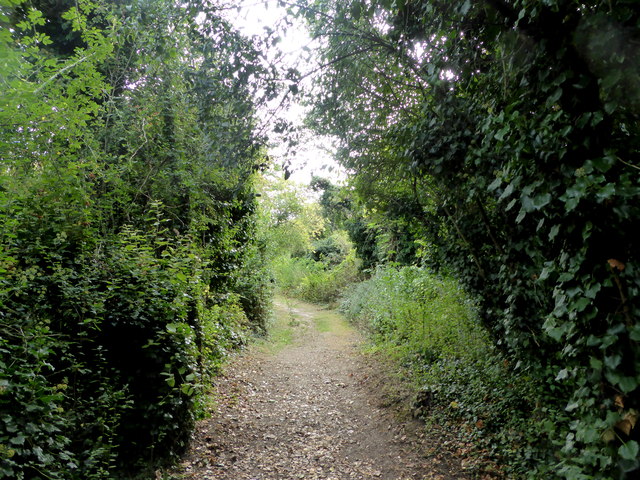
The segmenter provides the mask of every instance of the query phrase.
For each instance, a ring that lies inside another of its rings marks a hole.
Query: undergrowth
[[[441,424],[445,422],[452,426],[461,439],[477,446],[475,454],[502,466],[510,478],[526,478],[531,466],[540,462],[550,453],[544,450],[544,434],[540,424],[552,418],[553,411],[540,412],[536,401],[544,387],[495,348],[488,334],[477,319],[473,302],[453,280],[437,276],[424,269],[416,267],[380,267],[371,278],[351,287],[342,299],[341,310],[350,320],[369,332],[376,346],[397,358],[407,369],[420,390],[414,407],[426,420]]]
[[[324,261],[320,261],[307,257],[292,258],[283,256],[277,259],[272,267],[279,290],[284,295],[315,303],[331,303],[336,301],[344,288],[356,281],[359,277],[359,262],[355,255],[355,251],[351,250],[339,263],[332,267]]]

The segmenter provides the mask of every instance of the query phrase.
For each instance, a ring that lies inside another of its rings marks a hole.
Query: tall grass
[[[340,263],[332,267],[323,262],[310,259],[306,257],[302,258],[292,258],[284,256],[277,258],[274,262],[272,267],[277,287],[282,294],[315,303],[330,303],[335,302],[345,287],[352,284],[360,278],[359,263],[355,256],[355,252],[351,251]]]
[[[426,364],[442,358],[478,358],[486,355],[490,344],[486,333],[476,320],[473,304],[454,280],[437,277],[418,267],[405,267],[397,269],[387,267],[379,269],[372,278],[354,286],[344,297],[341,309],[346,316],[372,332],[379,340],[395,345]]]
[[[535,450],[539,437],[535,401],[542,386],[533,383],[524,372],[515,370],[507,358],[496,349],[488,334],[477,319],[474,303],[454,280],[437,276],[422,268],[409,266],[400,268],[380,267],[371,278],[348,289],[341,302],[341,311],[353,322],[368,330],[378,347],[395,356],[407,367],[420,392],[418,396],[424,415],[438,422],[445,421],[458,423],[460,435],[485,448],[486,453],[505,465],[512,478],[524,477],[532,464],[545,453]]]

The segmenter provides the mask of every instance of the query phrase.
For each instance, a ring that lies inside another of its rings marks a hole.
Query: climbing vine
[[[513,360],[514,368],[549,385],[548,391],[539,391],[538,408],[526,414],[538,419],[530,428],[545,431],[547,456],[539,459],[532,477],[552,474],[560,478],[631,478],[638,469],[638,389],[640,385],[637,252],[632,233],[638,228],[639,79],[640,62],[635,51],[640,40],[638,11],[631,2],[507,1],[392,1],[313,2],[306,15],[316,34],[326,39],[323,60],[327,72],[314,98],[317,103],[310,120],[317,130],[342,138],[342,163],[355,171],[355,186],[379,223],[386,217],[411,227],[406,242],[428,246],[429,253],[413,260],[456,275],[481,302],[480,314],[496,345]]]
[[[122,476],[148,478],[153,470],[184,452],[195,418],[202,413],[199,396],[229,350],[243,344],[247,331],[264,329],[269,297],[262,253],[252,241],[256,227],[254,177],[262,158],[261,141],[254,133],[255,120],[248,77],[260,74],[252,44],[233,31],[211,3],[78,1],[60,2],[34,1],[3,1],[0,7],[0,158],[0,477],[22,479],[94,479]]]

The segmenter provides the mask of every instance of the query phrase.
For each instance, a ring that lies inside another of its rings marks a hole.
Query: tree
[[[262,159],[261,138],[256,134],[250,77],[260,77],[256,50],[220,17],[217,5],[209,2],[76,2],[36,0],[29,3],[3,2],[0,11],[1,32],[0,155],[0,355],[0,475],[12,478],[92,479],[139,475],[146,479],[152,470],[183,452],[200,407],[198,395],[228,349],[238,345],[246,328],[262,328],[266,319],[268,289],[261,250],[254,244],[256,197],[254,183]]]
[[[547,427],[549,452],[559,449],[559,459],[549,456],[535,465],[540,476],[549,471],[562,478],[616,478],[638,470],[638,431],[621,428],[621,422],[636,414],[639,382],[637,250],[629,233],[638,228],[638,176],[639,57],[635,54],[640,38],[638,10],[628,2],[519,1],[511,2],[487,0],[482,2],[392,1],[313,2],[307,15],[316,35],[324,37],[323,61],[326,73],[320,80],[311,122],[320,131],[342,139],[342,163],[355,171],[355,183],[366,203],[418,226],[415,237],[433,245],[433,265],[451,269],[481,301],[481,317],[502,350],[515,358],[516,364],[553,387],[554,395],[541,394],[541,408],[557,416]],[[396,185],[411,199],[394,212],[393,201],[380,202]]]
[[[311,198],[309,190],[302,185],[283,179],[276,175],[264,175],[261,193],[261,204],[263,212],[263,231],[268,232],[267,247],[269,254],[272,258],[283,256],[288,258],[305,256],[312,247],[312,242],[323,234],[326,226],[318,204]]]

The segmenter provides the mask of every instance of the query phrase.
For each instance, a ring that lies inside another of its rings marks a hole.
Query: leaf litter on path
[[[452,453],[456,446],[447,447],[447,441],[427,435],[423,424],[407,415],[401,417],[386,391],[392,377],[384,373],[385,367],[362,353],[360,336],[336,314],[301,302],[288,302],[275,308],[279,318],[276,328],[294,329],[293,340],[275,348],[257,345],[237,356],[228,366],[214,388],[215,407],[210,418],[199,422],[190,450],[179,467],[171,472],[168,478],[191,480],[361,480],[370,479],[393,480],[447,480],[472,478],[463,467],[463,460]]]

